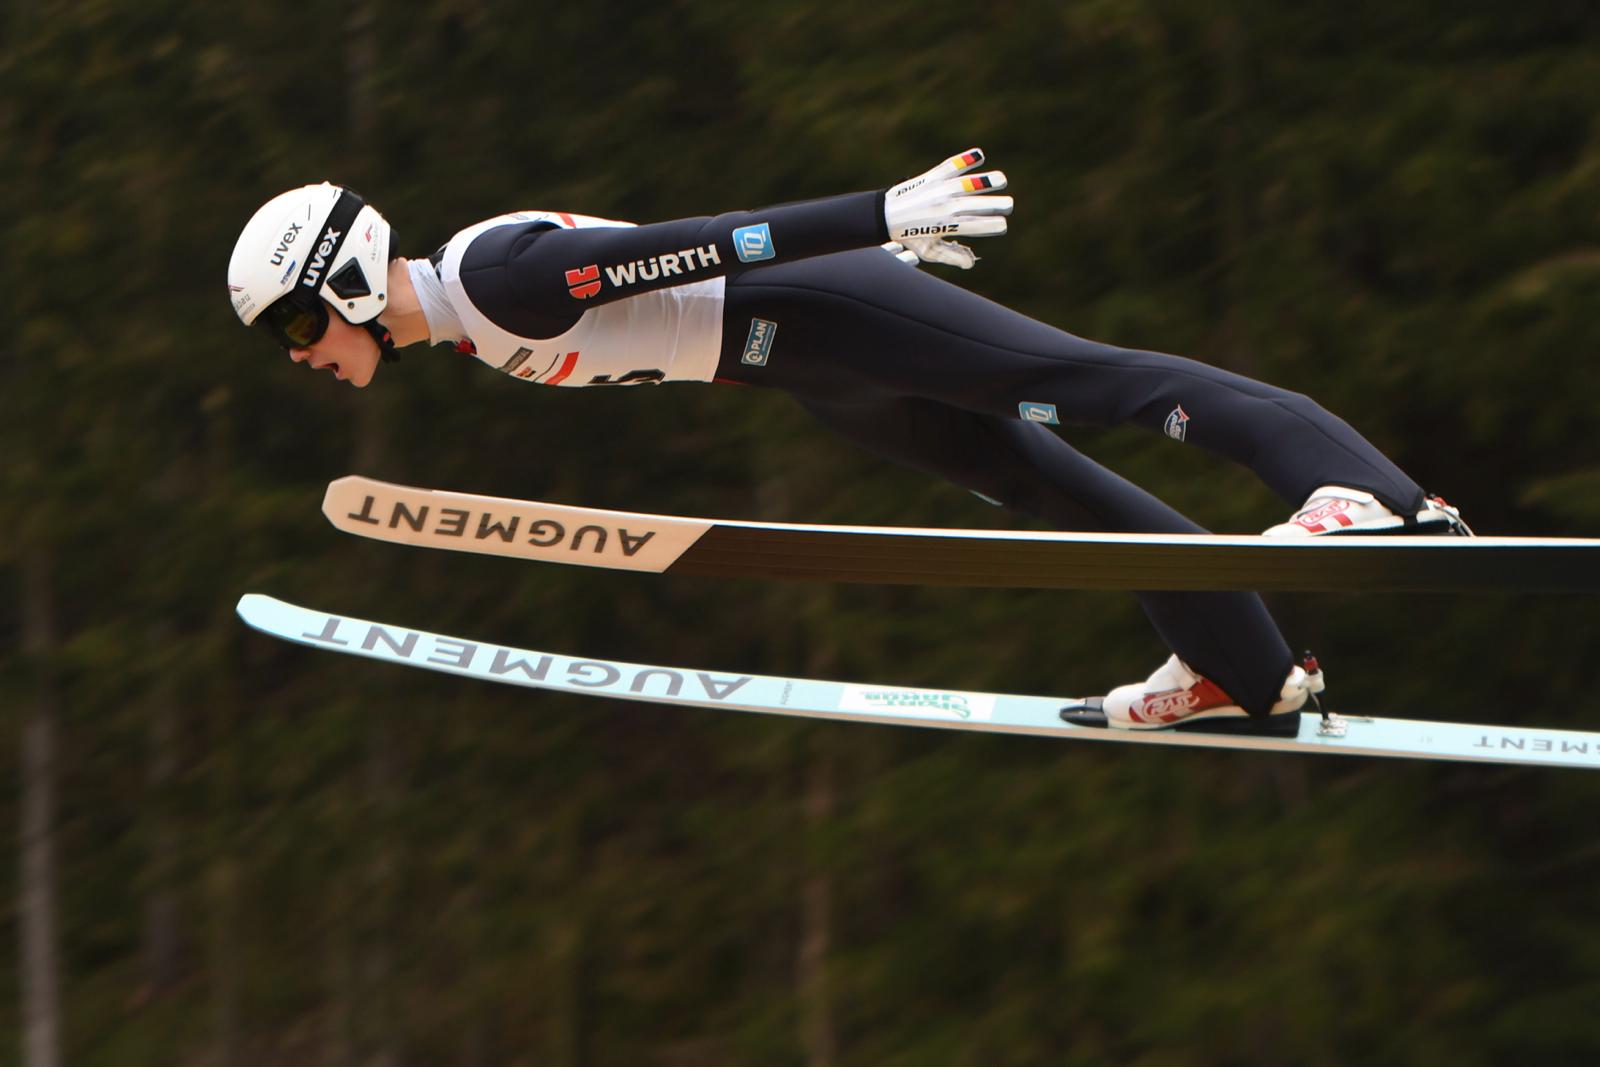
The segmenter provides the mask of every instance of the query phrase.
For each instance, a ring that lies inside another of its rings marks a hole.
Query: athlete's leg
[[[977,414],[921,398],[833,400],[800,396],[801,402],[828,426],[882,456],[944,478],[996,500],[1004,506],[1074,530],[1197,533],[1205,531],[1153,496],[1083,456],[1045,427],[1038,424]],[[1199,673],[1217,683],[1250,714],[1266,714],[1292,665],[1291,653],[1258,595],[1245,593],[1143,592],[1136,595],[1166,646]]]
[[[888,395],[921,396],[965,409],[1015,419],[1024,403],[1067,423],[1102,425],[1130,422],[1175,436],[1249,467],[1284,500],[1297,506],[1316,488],[1329,484],[1369,490],[1396,512],[1415,513],[1424,501],[1421,488],[1354,430],[1308,398],[1185,358],[1100,344],[1050,327],[900,262],[878,250],[863,250],[748,271],[729,279],[722,373],[740,380],[822,397],[865,390]],[[777,325],[761,365],[739,361],[755,318]]]

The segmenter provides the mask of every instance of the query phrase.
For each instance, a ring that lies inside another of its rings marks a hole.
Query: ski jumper
[[[1188,359],[1092,342],[1048,326],[937,278],[877,247],[887,239],[881,191],[640,226],[560,213],[528,212],[494,218],[460,232],[432,259],[469,352],[504,373],[548,385],[577,386],[713,380],[784,389],[827,425],[881,456],[930,473],[1064,530],[1203,534],[1204,530],[1158,499],[1071,448],[1050,425],[1108,426],[1130,422],[1243,464],[1289,504],[1298,506],[1317,487],[1331,484],[1366,489],[1398,513],[1415,513],[1425,499],[1422,489],[1349,426],[1308,398]],[[1294,658],[1260,598],[1252,593],[1151,591],[1135,594],[1166,646],[1255,716],[1267,713]]]

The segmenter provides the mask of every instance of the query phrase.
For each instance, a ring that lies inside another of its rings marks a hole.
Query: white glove
[[[949,238],[957,236],[987,236],[1005,234],[1007,227],[1006,217],[1013,209],[1013,198],[996,194],[1007,186],[1004,173],[997,171],[966,175],[985,160],[982,150],[975,148],[946,160],[927,172],[891,188],[885,196],[885,219],[890,238],[923,260],[943,263],[967,269],[978,259],[971,249]]]

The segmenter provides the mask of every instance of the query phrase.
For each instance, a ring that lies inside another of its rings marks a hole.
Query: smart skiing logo
[[[1019,415],[1022,420],[1052,425],[1060,425],[1056,405],[1052,404],[1025,401],[1019,404]]]
[[[1190,420],[1190,417],[1179,404],[1167,417],[1164,426],[1164,432],[1168,437],[1181,442],[1186,440],[1187,424]]]
[[[731,233],[738,260],[746,263],[755,262],[774,258],[775,252],[768,223],[762,223],[736,229]]]
[[[964,721],[990,721],[993,716],[995,698],[993,694],[903,689],[848,685],[838,704],[841,710],[909,718],[927,718],[927,712],[936,712]]]
[[[770,355],[778,326],[775,322],[753,317],[741,359],[742,363],[754,366],[765,366]]]
[[[868,704],[880,708],[903,709],[930,709],[946,712],[962,719],[970,719],[974,711],[965,697],[959,694],[891,691],[868,691],[864,695]]]

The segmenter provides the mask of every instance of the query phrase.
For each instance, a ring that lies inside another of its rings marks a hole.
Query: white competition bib
[[[645,293],[587,309],[570,329],[557,337],[544,339],[523,338],[495,324],[472,300],[460,278],[460,265],[467,249],[476,238],[496,227],[546,221],[560,228],[625,227],[634,224],[565,213],[528,211],[498,216],[463,230],[448,242],[440,267],[440,277],[478,359],[514,377],[547,385],[566,386],[637,384],[674,380],[711,381],[715,375],[721,348],[725,278],[718,277]],[[615,269],[648,280],[661,273],[687,273],[696,263],[681,264],[679,256],[661,256]],[[590,285],[598,293],[601,265],[568,271],[568,281],[575,295]]]

